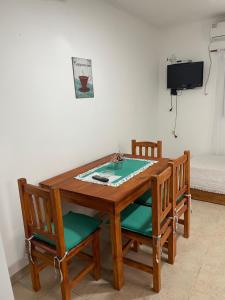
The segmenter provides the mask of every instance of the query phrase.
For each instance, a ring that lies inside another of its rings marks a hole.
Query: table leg
[[[114,281],[114,285],[115,289],[119,290],[123,287],[124,281],[123,259],[122,248],[121,226],[120,221],[120,214],[111,214],[110,217],[111,238],[112,247],[113,263]]]

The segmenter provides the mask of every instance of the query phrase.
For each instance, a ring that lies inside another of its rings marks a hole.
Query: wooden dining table
[[[124,283],[123,258],[120,216],[120,212],[150,188],[150,177],[159,173],[164,170],[167,166],[169,159],[165,158],[156,159],[158,162],[149,167],[126,182],[116,187],[92,183],[79,180],[74,178],[76,176],[103,164],[110,161],[113,155],[112,154],[92,162],[41,182],[40,185],[46,188],[56,188],[60,189],[61,196],[63,200],[86,207],[94,209],[100,212],[109,213],[113,263],[114,287],[118,290],[122,288]],[[134,158],[143,158],[143,157],[131,155],[126,155],[127,157]]]

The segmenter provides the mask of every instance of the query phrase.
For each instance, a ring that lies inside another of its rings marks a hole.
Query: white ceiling
[[[218,17],[225,16],[225,0],[104,0],[107,2],[116,7],[124,10],[131,14],[141,18],[151,24],[160,27],[173,25],[180,24],[205,19],[214,18]]]

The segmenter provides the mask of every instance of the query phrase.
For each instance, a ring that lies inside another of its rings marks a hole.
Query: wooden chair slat
[[[186,173],[187,167],[185,163],[184,166],[184,186],[186,182]]]
[[[144,158],[150,158],[154,159],[161,158],[162,156],[162,143],[163,142],[159,141],[157,143],[145,141],[141,141],[137,142],[136,140],[132,140],[132,154],[141,156]],[[137,150],[138,148],[138,152]],[[156,155],[155,153],[156,151]]]
[[[169,186],[170,188],[169,181],[171,180],[167,180],[166,185],[166,206],[168,206],[169,202]]]
[[[47,230],[49,234],[52,234],[52,223],[51,212],[50,201],[48,200],[46,201],[44,201],[45,209],[45,214],[46,220]]]
[[[174,168],[175,174],[175,187],[174,188],[176,192],[178,189],[178,171],[176,167]]]
[[[145,146],[145,157],[148,157],[148,148],[149,147]]]
[[[154,157],[154,147],[151,147],[151,157]]]
[[[35,204],[34,199],[32,195],[29,195],[30,201],[29,205],[30,207],[30,211],[32,222],[32,226],[34,227],[38,227],[37,219],[36,215],[35,206],[34,206]]]
[[[179,190],[181,190],[182,186],[182,163],[179,167],[179,174],[180,178],[179,183],[180,183]]]
[[[181,180],[179,179],[181,179],[180,174],[180,167],[179,165],[177,169],[178,177],[178,192],[180,189]]]
[[[34,195],[35,201],[36,202],[37,214],[38,223],[39,227],[43,230],[44,228],[44,224],[42,212],[42,207],[41,198],[36,195]]]
[[[181,188],[183,188],[184,182],[184,164],[182,164],[181,167]]]
[[[159,203],[160,201],[158,209],[160,213],[161,214],[163,210],[163,194],[162,185],[159,184],[158,191],[158,193]]]
[[[169,195],[170,183],[169,185],[170,181],[170,178],[169,181],[168,179],[166,183],[167,187],[167,193],[166,202],[166,206],[170,205],[169,204]]]
[[[167,206],[167,181],[165,181],[164,184],[164,210]]]

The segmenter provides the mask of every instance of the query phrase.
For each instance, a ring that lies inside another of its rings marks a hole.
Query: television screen
[[[201,87],[203,84],[203,70],[204,62],[191,62],[187,63],[180,63],[169,65],[167,67],[167,88],[172,89],[180,90],[185,89],[191,89],[197,87]]]

